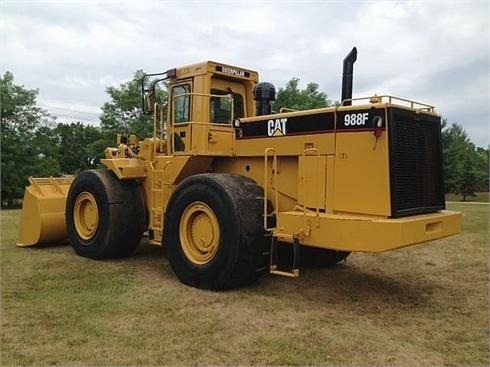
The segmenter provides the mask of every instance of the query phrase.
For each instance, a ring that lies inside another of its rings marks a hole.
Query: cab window
[[[231,113],[233,102],[233,119],[239,118],[244,116],[243,99],[242,95],[226,91],[216,89],[212,89],[210,94],[215,95],[210,98],[210,119],[211,123],[231,123],[232,118]],[[232,95],[232,99],[228,96]]]
[[[190,121],[190,100],[191,96],[189,95],[190,91],[190,84],[183,84],[172,87],[173,109],[173,119],[174,123],[181,123]]]

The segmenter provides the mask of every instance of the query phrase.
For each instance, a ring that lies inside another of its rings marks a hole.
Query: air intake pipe
[[[343,64],[342,89],[341,101],[343,106],[351,105],[351,101],[344,101],[352,98],[353,80],[353,65],[357,58],[357,49],[355,46],[345,58],[344,57]]]

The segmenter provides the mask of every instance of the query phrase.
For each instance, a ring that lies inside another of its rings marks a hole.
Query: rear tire
[[[173,194],[168,204],[165,219],[164,243],[167,249],[170,263],[177,276],[183,283],[197,288],[217,290],[233,288],[251,283],[265,270],[268,259],[263,226],[263,189],[252,180],[242,176],[230,174],[198,174],[190,177],[181,182]]]
[[[143,197],[136,181],[123,181],[118,179],[113,172],[106,169],[84,171],[77,175],[68,192],[65,215],[67,229],[70,241],[76,253],[81,256],[95,259],[99,259],[128,256],[138,247],[145,229],[145,207]]]

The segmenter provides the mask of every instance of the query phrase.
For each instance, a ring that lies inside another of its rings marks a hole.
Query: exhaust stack
[[[342,105],[351,105],[351,101],[343,102],[347,99],[352,99],[353,79],[353,65],[357,58],[357,49],[355,46],[345,58],[344,57],[343,64],[342,89],[341,100]]]

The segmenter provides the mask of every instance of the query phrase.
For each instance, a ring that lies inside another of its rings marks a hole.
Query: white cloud
[[[489,31],[488,6],[486,2],[422,1],[333,2],[317,1],[164,1],[129,1],[32,2],[4,1],[0,5],[1,60],[0,71],[12,70],[17,81],[31,88],[39,88],[42,101],[57,101],[72,110],[74,105],[91,111],[98,110],[107,98],[105,88],[129,79],[137,69],[153,72],[208,59],[229,63],[259,71],[263,80],[271,81],[280,87],[293,77],[299,77],[303,83],[314,81],[333,99],[338,99],[340,94],[342,60],[352,46],[357,46],[359,54],[354,73],[354,95],[359,96],[374,93],[392,94],[437,105],[439,111],[450,120],[461,123],[478,145],[488,145],[490,138],[488,131]]]

